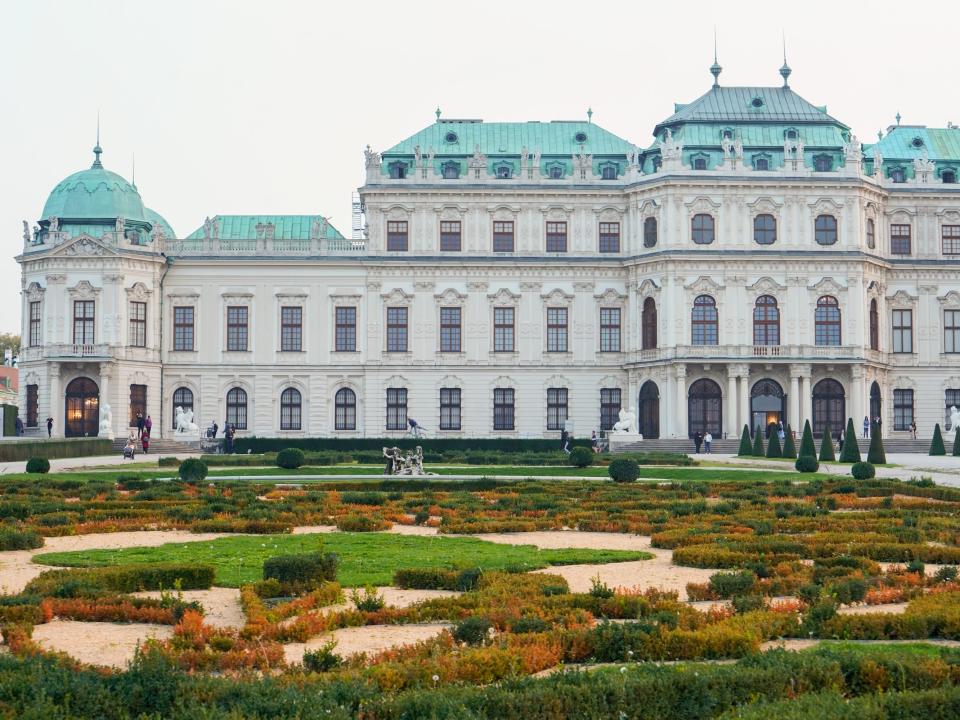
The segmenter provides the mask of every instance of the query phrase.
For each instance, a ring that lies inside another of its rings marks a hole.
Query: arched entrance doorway
[[[99,389],[96,383],[89,378],[81,377],[73,380],[67,386],[65,396],[65,437],[94,437],[98,435],[99,425]]]
[[[875,423],[878,418],[882,418],[882,399],[880,386],[875,380],[870,387],[870,422]]]
[[[716,440],[722,438],[722,393],[719,385],[714,381],[707,379],[699,379],[691,385],[688,394],[688,436],[693,437],[698,431],[703,434],[710,432]]]
[[[648,380],[642,385],[639,393],[638,412],[638,430],[644,439],[659,439],[659,389],[655,382]]]
[[[767,438],[769,435],[770,424],[777,425],[785,420],[785,402],[786,398],[783,390],[779,383],[770,379],[763,379],[755,383],[751,391],[751,432],[755,432],[757,428],[761,428]]]
[[[814,386],[812,393],[813,404],[812,408],[813,422],[813,433],[818,436],[822,436],[826,432],[835,435],[846,424],[845,411],[845,395],[843,387],[839,382],[831,379],[823,379]]]

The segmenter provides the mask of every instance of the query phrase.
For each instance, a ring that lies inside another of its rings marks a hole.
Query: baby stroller
[[[127,443],[123,449],[123,459],[128,459],[134,460],[135,458],[136,447],[135,442],[132,436],[128,438]]]

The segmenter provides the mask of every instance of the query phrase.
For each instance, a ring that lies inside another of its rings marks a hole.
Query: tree
[[[800,448],[797,456],[809,456],[816,457],[816,448],[809,420],[805,421]]]
[[[751,456],[753,452],[748,425],[744,424],[742,432],[738,452],[738,456],[743,457]]]
[[[929,455],[934,456],[941,456],[946,454],[945,447],[939,423],[937,423],[934,428],[934,432],[929,451]]]
[[[768,458],[778,458],[783,457],[783,454],[776,427],[774,426],[769,435],[766,456]]]
[[[836,458],[832,439],[830,435],[829,429],[826,429],[822,437],[819,458],[820,462],[835,461]]]
[[[0,333],[0,360],[4,357],[6,350],[11,350],[14,357],[18,356],[19,354],[21,342],[21,336],[13,333]]]
[[[794,459],[797,457],[797,453],[792,430],[789,424],[785,428],[785,438],[782,451],[782,457]]]
[[[762,433],[761,429],[757,426],[753,443],[752,455],[759,457],[764,457],[765,455]]]
[[[874,465],[886,464],[886,459],[880,428],[874,421],[871,425],[871,436],[867,460]]]
[[[845,463],[853,463],[860,462],[861,456],[856,436],[856,432],[852,418],[849,418],[846,429],[844,433],[844,440],[842,449],[839,460]]]
[[[955,436],[953,445],[952,456],[960,456],[960,432],[957,431],[957,428],[954,428]]]

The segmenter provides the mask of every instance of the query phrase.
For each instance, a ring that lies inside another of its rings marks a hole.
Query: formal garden
[[[380,443],[249,441],[248,453],[51,472],[43,459],[28,461],[30,472],[0,475],[0,718],[558,718],[954,718],[960,711],[960,491],[920,477],[877,477],[876,468],[887,465],[880,440],[817,448],[806,430],[793,448],[745,431],[740,456],[781,460],[754,467],[666,453],[597,456],[581,444],[568,455],[545,443],[423,443],[424,477],[386,477]]]

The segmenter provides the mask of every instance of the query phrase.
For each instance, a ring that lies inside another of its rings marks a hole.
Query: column
[[[688,436],[687,403],[686,370],[686,365],[678,365],[675,370],[676,376],[676,424],[675,428],[677,437],[684,438]]]
[[[726,432],[727,436],[732,438],[738,436],[741,428],[738,424],[737,403],[737,370],[735,366],[731,365],[727,367],[728,376],[727,381],[727,391],[725,401],[727,410],[725,424]]]
[[[680,437],[677,433],[677,427],[676,412],[674,408],[674,403],[669,400],[676,397],[676,381],[675,374],[671,372],[669,366],[664,366],[664,386],[661,392],[661,400],[660,404],[662,421],[661,422],[661,437]]]
[[[744,425],[750,427],[752,423],[750,409],[750,393],[749,366],[744,365],[739,367],[739,375],[740,415],[741,421],[738,426],[740,429]]]
[[[113,440],[114,434],[112,411],[112,403],[110,400],[110,387],[109,382],[112,369],[110,363],[101,363],[99,367],[100,373],[99,389],[100,391],[100,421],[104,419],[105,413],[110,412],[111,419],[110,434],[100,434]]]
[[[48,366],[48,415],[37,420],[42,430],[46,431],[46,416],[54,419],[53,434],[58,437],[63,437],[65,429],[63,425],[66,416],[65,412],[63,395],[61,390],[60,375],[60,364],[51,362]]]
[[[800,378],[791,367],[790,378],[790,394],[788,398],[788,416],[791,429],[796,433],[802,433],[801,416],[801,409]]]
[[[864,368],[860,365],[852,365],[851,370],[850,403],[846,408],[846,414],[849,418],[853,418],[855,431],[858,431],[858,424],[860,424],[859,432],[862,434],[862,417],[867,414],[864,408]]]
[[[801,399],[802,403],[801,410],[800,427],[799,432],[802,432],[804,421],[810,420],[812,426],[811,403],[812,405],[811,390],[811,378],[809,368],[801,377]]]

